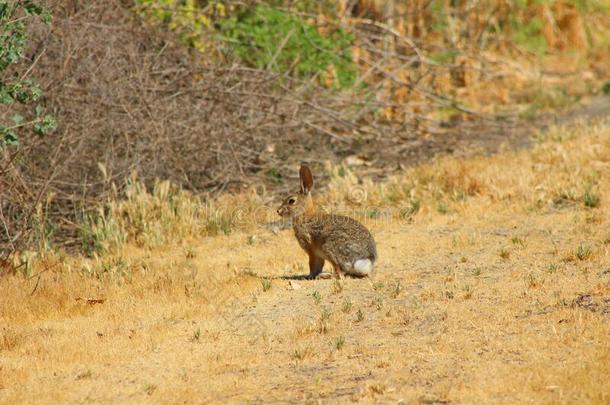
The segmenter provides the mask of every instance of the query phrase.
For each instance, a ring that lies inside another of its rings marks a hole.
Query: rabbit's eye
[[[291,205],[295,204],[296,200],[296,199],[291,197],[291,198],[288,199],[288,203]]]

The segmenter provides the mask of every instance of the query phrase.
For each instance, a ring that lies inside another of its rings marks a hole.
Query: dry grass
[[[0,333],[0,402],[96,401],[101,402],[257,401],[340,402],[351,400],[418,403],[530,402],[539,403],[609,403],[610,335],[610,125],[605,123],[551,131],[534,150],[466,160],[448,159],[414,169],[381,185],[366,181],[359,185],[348,171],[337,169],[329,190],[318,199],[330,208],[354,212],[370,226],[378,242],[380,257],[377,274],[373,280],[287,280],[306,273],[306,259],[288,230],[273,233],[259,223],[275,207],[265,199],[254,204],[252,195],[233,197],[233,203],[267,207],[268,212],[248,211],[246,224],[233,227],[228,235],[197,237],[204,225],[193,226],[186,218],[200,218],[196,224],[206,224],[205,217],[185,213],[176,229],[159,227],[158,217],[169,223],[174,220],[145,209],[148,226],[137,236],[125,225],[135,209],[152,203],[141,194],[120,206],[121,220],[111,216],[127,240],[89,258],[65,256],[51,251],[28,260],[30,279],[18,274],[1,278]],[[590,207],[586,193],[597,196],[597,205]],[[196,200],[186,213],[199,212]]]

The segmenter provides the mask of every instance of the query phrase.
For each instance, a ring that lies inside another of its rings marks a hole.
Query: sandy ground
[[[154,277],[172,279],[172,272],[191,272],[193,291],[188,298],[188,282],[182,297],[161,296],[158,303],[153,297],[121,296],[116,290],[99,291],[108,301],[92,306],[72,302],[52,320],[23,322],[15,349],[3,351],[0,398],[4,402],[139,402],[276,401],[281,402],[374,400],[382,402],[471,403],[479,400],[498,402],[575,402],[608,403],[610,393],[607,373],[610,362],[610,267],[608,244],[602,245],[603,230],[608,230],[607,218],[597,224],[587,224],[586,213],[574,212],[566,222],[563,213],[535,218],[517,218],[509,214],[484,214],[465,225],[459,220],[439,220],[416,224],[393,224],[380,229],[371,224],[379,243],[380,261],[373,280],[289,280],[301,274],[305,258],[287,230],[278,236],[263,233],[256,244],[245,246],[247,234],[201,241],[192,260],[168,251],[156,264],[158,269],[167,266],[167,272]],[[588,260],[562,261],[562,256],[585,240],[593,243],[596,254]],[[497,253],[506,246],[507,259]],[[208,269],[221,274],[198,274]],[[514,236],[524,244],[510,242]]]

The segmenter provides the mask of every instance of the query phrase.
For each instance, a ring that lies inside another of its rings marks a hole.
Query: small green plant
[[[337,350],[340,350],[344,347],[345,343],[345,339],[343,336],[339,336],[335,341],[335,346]]]
[[[592,191],[590,187],[588,187],[585,191],[583,197],[583,202],[586,208],[595,208],[599,206],[600,200],[597,194],[596,194]]]
[[[273,167],[265,171],[265,175],[271,180],[276,183],[282,183],[283,181],[283,177],[281,173],[277,168]]]
[[[502,259],[506,260],[509,259],[510,255],[510,251],[509,250],[505,248],[501,248],[499,251],[499,255]]]
[[[149,383],[144,386],[144,391],[147,395],[151,396],[155,391],[157,388],[158,387],[154,384]]]
[[[76,379],[76,380],[80,380],[89,379],[91,378],[93,374],[92,374],[91,370],[87,370],[77,374]]]
[[[589,246],[581,244],[582,245],[579,245],[575,252],[575,256],[580,260],[583,261],[589,259],[592,255],[592,250]]]
[[[440,201],[439,201],[436,206],[436,209],[439,213],[444,215],[448,213],[448,208],[446,204],[444,202]]]
[[[330,325],[329,321],[331,316],[331,311],[327,308],[322,308],[320,315],[319,323],[319,327],[318,329],[319,333],[323,334],[327,333],[330,327]]]
[[[229,235],[236,225],[235,219],[228,215],[224,215],[224,212],[219,214],[210,216],[207,220],[205,229],[207,233],[211,236],[224,235]]]
[[[83,213],[78,229],[78,234],[82,249],[87,256],[92,257],[94,253],[99,254],[117,249],[123,244],[127,236],[113,217],[105,215],[103,211],[98,213]]]
[[[366,214],[368,218],[372,219],[376,219],[381,217],[383,212],[376,208],[374,208],[369,210],[368,210]]]
[[[478,267],[474,269],[473,270],[473,275],[476,276],[480,276],[482,272],[482,269]]]
[[[463,298],[466,299],[471,299],[473,294],[473,289],[471,285],[465,285],[463,288]]]
[[[517,236],[513,236],[511,239],[511,241],[514,245],[518,245],[522,247],[526,246],[525,245],[525,243],[523,239]]]
[[[310,353],[310,352],[309,348],[298,348],[293,351],[291,355],[292,359],[299,361],[301,361],[305,359]]]
[[[353,306],[351,301],[349,298],[345,300],[342,305],[342,311],[347,314],[351,312]]]
[[[402,287],[399,279],[394,286],[391,291],[391,297],[395,299],[396,298],[399,296],[402,290]]]
[[[199,327],[196,331],[194,331],[192,338],[191,336],[191,341],[194,342],[199,342],[201,337],[201,331]]]
[[[384,283],[382,282],[374,282],[372,285],[373,289],[376,291],[380,290],[384,288]]]
[[[321,301],[322,298],[320,293],[318,291],[314,291],[311,295],[315,303],[319,305]]]
[[[191,246],[187,246],[185,249],[185,257],[188,259],[192,259],[196,257],[196,255],[193,247]]]
[[[341,178],[345,177],[346,175],[346,170],[345,165],[344,167],[343,164],[339,166],[337,170],[337,175]]]
[[[372,304],[377,310],[381,310],[383,307],[383,298],[379,296],[375,298],[374,298],[372,302]]]
[[[261,281],[262,287],[264,292],[265,292],[271,289],[272,285],[272,280],[268,278],[263,278]]]
[[[552,274],[556,272],[558,268],[556,264],[552,263],[548,265],[547,270],[548,273]]]
[[[330,319],[331,313],[332,312],[328,309],[329,308],[323,307],[321,311],[320,318],[322,321],[326,321]]]
[[[356,313],[356,321],[358,322],[362,322],[365,318],[364,312],[360,309],[358,309],[358,311]]]
[[[457,202],[463,201],[466,199],[467,195],[465,191],[460,189],[453,189],[451,193],[450,198],[452,201]]]
[[[219,25],[222,38],[235,55],[248,65],[263,69],[268,69],[279,72],[291,72],[299,77],[313,77],[319,74],[323,83],[331,78],[335,86],[340,88],[353,85],[356,79],[357,69],[350,52],[352,38],[350,34],[340,28],[334,29],[325,37],[315,27],[303,21],[299,17],[264,4],[259,4],[236,16],[221,21]]]

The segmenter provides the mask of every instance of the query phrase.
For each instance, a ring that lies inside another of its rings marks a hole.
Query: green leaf
[[[45,129],[42,123],[35,123],[33,126],[33,132],[37,135],[41,137],[44,136],[45,132]]]
[[[15,101],[14,100],[10,93],[9,93],[5,87],[4,89],[0,83],[0,104],[10,104]]]
[[[7,3],[3,2],[1,3],[0,4],[0,19],[3,19],[7,17],[9,8]]]
[[[26,14],[31,15],[37,15],[37,16],[41,15],[44,11],[42,7],[37,4],[32,0],[26,0],[23,2],[23,6],[25,10]]]
[[[12,132],[7,132],[4,136],[4,143],[7,145],[11,146],[18,145],[18,140],[17,136],[14,132],[10,131]]]
[[[45,130],[45,132],[49,132],[54,130],[56,127],[56,123],[55,119],[52,115],[48,114],[43,118],[42,124]]]
[[[22,16],[35,16],[45,23],[50,23],[52,15],[49,10],[40,5],[41,1],[35,0],[0,0],[0,104],[12,104],[16,102],[23,104],[32,103],[42,96],[42,89],[33,80],[20,80],[18,68],[9,75],[4,72],[9,66],[19,61],[22,57],[26,48],[27,38],[26,24],[31,20]],[[14,124],[12,128],[26,126],[32,128],[33,132],[40,136],[51,131],[56,128],[56,121],[52,115],[46,114],[42,106],[35,106],[36,119],[34,123],[26,122],[22,115],[16,114],[11,117]],[[5,145],[18,145],[18,135],[7,126],[0,125],[0,151]]]
[[[40,17],[43,23],[47,24],[47,25],[51,23],[52,19],[52,15],[48,10],[44,10]]]
[[[12,119],[15,124],[16,125],[20,125],[23,121],[24,117],[19,114],[15,114],[12,118]]]

